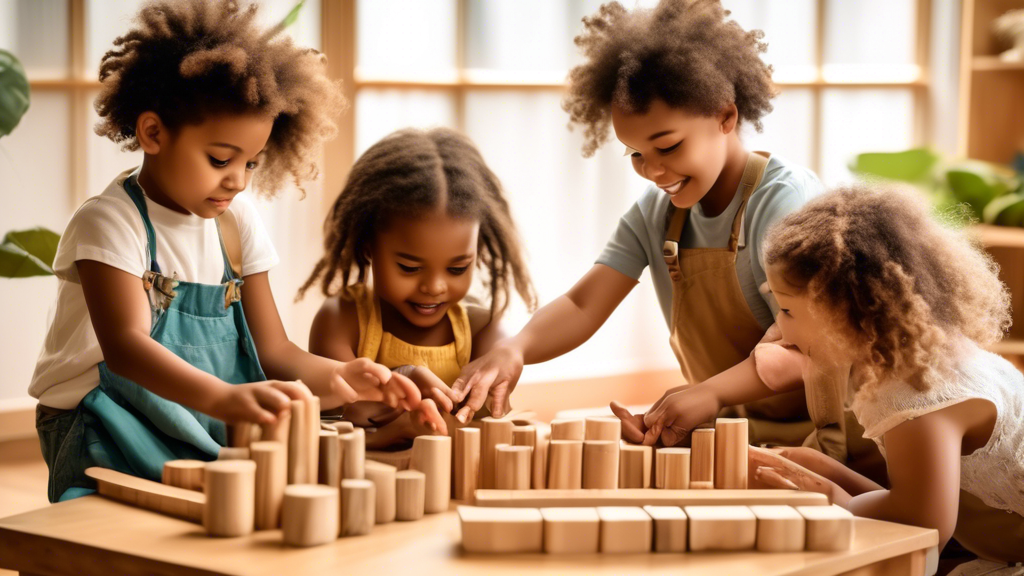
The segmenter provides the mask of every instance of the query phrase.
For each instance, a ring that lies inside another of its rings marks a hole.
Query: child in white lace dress
[[[805,371],[851,365],[850,391],[846,394],[855,415],[886,458],[890,485],[888,490],[810,449],[782,449],[783,455],[831,480],[826,490],[835,502],[858,515],[938,529],[942,547],[953,537],[981,558],[1005,565],[1024,561],[1024,381],[1024,376],[1004,359],[982,348],[1000,339],[1010,323],[1009,296],[991,259],[960,232],[936,222],[923,198],[898,190],[855,187],[829,193],[782,220],[768,235],[765,257],[768,284],[780,307],[777,322],[790,355],[798,354]],[[811,487],[810,479],[776,468],[760,467],[754,455],[753,480],[770,485]],[[1008,566],[997,573],[1016,573],[1019,567]]]

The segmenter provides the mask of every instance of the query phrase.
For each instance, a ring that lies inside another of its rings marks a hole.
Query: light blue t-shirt
[[[771,298],[761,294],[758,287],[766,281],[762,251],[763,239],[772,225],[824,191],[823,185],[812,171],[773,155],[770,159],[759,187],[752,193],[745,213],[741,236],[746,240],[738,251],[736,263],[737,277],[746,302],[762,329],[766,330],[774,321],[777,306]],[[650,266],[653,284],[667,324],[671,327],[672,284],[662,251],[667,229],[667,214],[670,203],[669,196],[653,185],[646,189],[639,199],[620,220],[618,227],[596,261],[635,279],[639,279],[645,267]],[[733,222],[743,197],[738,189],[727,209],[715,217],[705,216],[699,203],[691,209],[681,239],[680,248],[727,248]]]

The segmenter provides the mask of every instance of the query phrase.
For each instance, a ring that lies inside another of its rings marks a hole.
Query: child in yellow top
[[[326,220],[325,253],[300,291],[300,295],[318,281],[327,298],[314,320],[310,336],[310,351],[345,362],[362,356],[409,376],[421,387],[425,406],[434,403],[448,413],[454,408],[450,387],[468,361],[489,350],[500,335],[498,319],[508,304],[512,286],[532,309],[535,299],[514,224],[500,184],[470,140],[455,131],[440,128],[427,131],[405,130],[389,135],[366,151],[354,164],[347,183]],[[368,436],[370,447],[390,446],[422,433],[448,431],[427,423],[423,412],[417,423],[406,417],[378,435]],[[362,426],[380,427],[393,421],[404,411],[369,402],[346,407],[345,417]],[[472,286],[476,267],[486,268],[491,301],[489,308],[461,304]]]

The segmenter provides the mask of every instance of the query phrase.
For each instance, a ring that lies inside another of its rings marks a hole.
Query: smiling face
[[[729,151],[729,135],[734,131],[738,117],[735,106],[728,107],[721,115],[711,117],[692,114],[682,109],[671,107],[662,100],[654,100],[647,111],[641,114],[629,114],[616,106],[612,106],[612,123],[618,140],[625,145],[635,171],[670,195],[672,204],[680,208],[691,208],[705,196],[722,174]]]
[[[442,209],[417,217],[394,217],[386,228],[376,234],[371,251],[371,265],[375,293],[384,305],[390,306],[415,327],[429,328],[439,324],[452,304],[464,298],[471,287],[476,259],[480,223],[474,219],[450,217]]]
[[[248,115],[224,115],[216,116],[194,125],[185,125],[173,131],[164,126],[155,114],[148,112],[140,115],[138,137],[146,156],[139,180],[147,195],[155,202],[182,213],[190,213],[205,218],[214,218],[223,213],[237,194],[248,187],[273,128],[273,118]]]

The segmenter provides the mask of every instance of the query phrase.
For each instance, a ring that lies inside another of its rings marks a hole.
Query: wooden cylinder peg
[[[341,477],[344,479],[361,479],[365,478],[364,466],[365,460],[365,430],[362,428],[355,428],[352,432],[338,435],[341,446],[342,470]]]
[[[619,477],[619,488],[649,488],[651,479],[652,447],[627,444],[622,444],[620,448]]]
[[[284,490],[287,483],[287,451],[285,445],[280,442],[268,441],[253,442],[250,446],[252,458],[256,465],[255,496],[255,521],[257,530],[276,529],[280,522],[280,516]]]
[[[307,419],[308,413],[305,400],[292,400],[290,404],[291,422],[289,434],[288,465],[288,484],[301,484],[310,483],[315,480],[308,477],[308,464],[309,452],[307,444],[309,436]]]
[[[748,423],[746,418],[720,418],[716,420],[715,445],[715,472],[714,483],[716,489],[746,489],[748,477]]]
[[[463,501],[471,501],[477,486],[480,470],[480,450],[481,430],[476,428],[460,428],[455,430],[455,460],[454,495],[455,499]]]
[[[341,447],[337,431],[318,430],[318,443],[319,451],[317,480],[319,484],[335,487],[340,487],[341,471]]]
[[[545,489],[547,486],[546,482],[547,478],[547,467],[549,439],[549,431],[545,429],[543,430],[538,430],[536,445],[533,452],[532,473],[531,487],[534,489]]]
[[[597,440],[592,441],[588,440],[583,443],[583,489],[614,489],[618,488],[619,466],[619,441]]]
[[[447,436],[420,436],[414,438],[410,464],[410,469],[424,472],[426,479],[426,486],[425,513],[429,514],[447,511],[450,501],[451,479],[451,438]]]
[[[199,460],[173,460],[165,462],[162,474],[162,483],[169,485],[196,491],[203,491],[203,474],[206,463]]]
[[[585,438],[585,421],[582,419],[556,419],[551,422],[551,440],[576,440],[583,441]]]
[[[422,472],[414,470],[405,470],[396,472],[396,519],[400,521],[411,521],[418,520],[423,517],[424,512],[426,477]]]
[[[531,465],[533,448],[529,446],[520,446],[498,445],[496,455],[496,489],[525,490],[530,489],[531,475]]]
[[[606,441],[611,441],[618,442],[621,438],[621,420],[616,417],[587,417],[585,427],[585,440]]]
[[[553,440],[549,442],[548,451],[549,456],[547,485],[548,489],[581,489],[582,483],[583,441],[579,440]]]
[[[702,489],[708,483],[714,484],[715,468],[715,449],[716,437],[714,428],[700,428],[693,431],[691,438],[691,489]]]
[[[291,546],[302,547],[316,546],[335,540],[339,533],[339,519],[340,509],[338,488],[319,484],[288,485],[284,490],[282,510],[282,533],[284,543]]]
[[[664,477],[664,489],[688,489],[690,485],[690,479],[691,473],[690,469],[691,449],[687,448],[664,448],[658,451],[662,456],[665,468]]]
[[[252,440],[252,431],[255,425],[246,421],[232,425],[228,425],[227,429],[228,439],[228,446],[240,448],[248,448]]]
[[[203,524],[208,534],[212,536],[231,537],[247,535],[254,531],[255,496],[255,475],[256,463],[250,460],[224,460],[207,463],[204,472],[204,487],[206,498],[203,514]]]
[[[513,435],[513,424],[511,420],[498,419],[488,417],[481,419],[481,480],[478,487],[492,490],[495,486],[495,447],[499,444],[511,444]]]
[[[397,469],[393,466],[369,460],[365,462],[365,478],[374,483],[376,494],[375,521],[378,525],[394,521],[396,517],[396,477]]]
[[[342,479],[341,484],[341,505],[340,536],[352,536],[368,534],[375,523],[376,497],[376,489],[374,483],[365,479]]]

